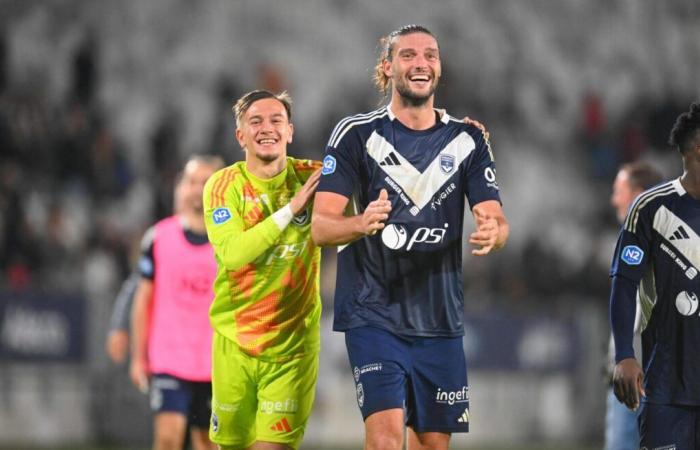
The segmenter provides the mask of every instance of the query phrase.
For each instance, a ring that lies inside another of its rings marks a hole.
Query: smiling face
[[[441,64],[438,43],[434,37],[425,33],[418,32],[409,34],[397,36],[389,59],[384,59],[384,73],[392,80],[392,96],[398,95],[406,102],[415,106],[423,105],[431,99],[434,93],[441,75]]]
[[[239,143],[246,151],[247,159],[252,158],[264,163],[269,163],[285,157],[287,144],[292,142],[293,126],[289,121],[286,108],[282,102],[274,98],[263,98],[252,103],[240,120],[236,132],[236,136]]]

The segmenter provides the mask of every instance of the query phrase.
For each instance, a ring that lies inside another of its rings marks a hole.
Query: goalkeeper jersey
[[[314,171],[320,167],[319,162],[288,157],[286,167],[281,173],[269,179],[260,179],[247,171],[245,161],[238,162],[215,173],[208,181],[204,190],[204,210],[207,233],[215,252],[218,268],[213,290],[215,297],[209,313],[212,326],[217,332],[234,342],[247,354],[269,361],[282,361],[320,350],[319,324],[321,312],[319,275],[320,249],[314,245],[310,237],[311,203],[282,230],[272,214],[286,206]]]

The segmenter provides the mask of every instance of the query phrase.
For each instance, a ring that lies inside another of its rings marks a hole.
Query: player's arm
[[[128,349],[129,341],[129,325],[131,317],[132,305],[140,277],[138,273],[132,273],[123,283],[118,294],[113,307],[112,315],[110,319],[110,327],[107,338],[106,347],[107,354],[114,363],[121,363],[125,361]]]
[[[148,356],[147,352],[151,305],[153,300],[153,281],[144,277],[140,282],[138,286],[132,307],[131,322],[132,344],[132,356],[130,364],[130,377],[135,386],[145,393],[148,388]]]
[[[151,308],[154,290],[153,286],[155,275],[155,262],[154,255],[155,227],[151,227],[145,234],[141,242],[141,255],[138,262],[138,272],[139,278],[130,312],[131,324],[131,358],[129,370],[130,377],[135,386],[143,392],[147,392],[149,375],[148,362],[148,340]]]
[[[640,395],[645,395],[643,384],[643,372],[635,356],[633,346],[634,326],[636,310],[636,295],[638,284],[622,275],[613,276],[610,300],[610,318],[615,348],[615,360],[616,364],[613,374],[613,389],[618,400],[632,410],[636,410],[640,402]]]
[[[373,234],[385,227],[384,221],[388,219],[388,215],[391,210],[391,203],[388,199],[388,194],[386,190],[382,189],[378,198],[370,203],[362,214],[354,215],[349,217],[344,215],[349,199],[343,195],[332,192],[318,192],[314,201],[311,230],[312,238],[316,245],[322,246],[343,245],[365,236]]]
[[[276,243],[282,233],[291,222],[294,216],[300,213],[306,206],[312,198],[318,184],[321,170],[317,170],[311,175],[289,203],[268,217],[250,228],[246,229],[244,219],[237,214],[235,206],[235,191],[230,191],[226,193],[224,205],[217,207],[211,205],[211,191],[216,181],[211,178],[207,183],[204,190],[205,223],[209,240],[218,258],[227,270],[237,270],[252,262]],[[226,212],[225,220],[221,219],[215,220],[214,215],[223,210]]]
[[[472,209],[472,213],[474,217],[476,225],[476,229],[470,236],[469,243],[480,248],[472,250],[472,254],[478,256],[483,256],[488,254],[492,251],[501,249],[505,244],[509,235],[509,225],[507,221],[500,202],[495,200],[488,200],[476,204]]]
[[[618,238],[611,268],[612,285],[610,299],[610,318],[615,348],[615,359],[616,365],[613,372],[613,390],[618,400],[632,410],[639,406],[641,395],[645,395],[643,387],[643,372],[635,357],[633,345],[636,308],[636,298],[639,282],[649,266],[652,237],[653,211],[651,207],[639,204],[639,197],[628,211],[628,216]],[[635,216],[635,221],[629,218]]]

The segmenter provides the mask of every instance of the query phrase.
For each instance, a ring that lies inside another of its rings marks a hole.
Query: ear
[[[235,131],[237,141],[241,147],[241,148],[245,149],[244,135],[242,130],[240,128],[236,128],[236,133]]]
[[[294,128],[293,124],[290,121],[289,123],[289,134],[287,144],[292,143],[293,138]]]
[[[389,78],[393,77],[393,72],[392,65],[391,61],[386,58],[382,61],[382,69],[385,75]]]

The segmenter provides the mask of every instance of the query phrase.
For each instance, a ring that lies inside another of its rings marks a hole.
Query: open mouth
[[[278,141],[278,139],[274,138],[266,137],[264,138],[263,138],[256,140],[256,143],[260,145],[275,145]]]
[[[408,79],[410,83],[418,87],[422,88],[430,85],[431,79],[430,75],[422,73],[420,74],[414,74],[409,76]]]

